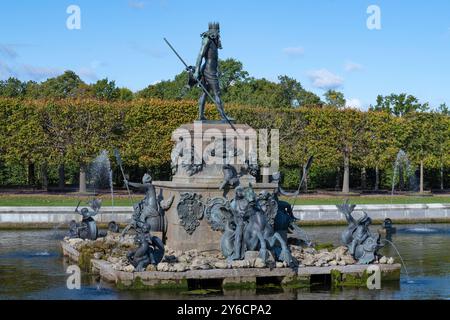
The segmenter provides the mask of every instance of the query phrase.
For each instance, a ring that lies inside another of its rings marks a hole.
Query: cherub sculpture
[[[152,182],[152,177],[146,173],[142,179],[142,183],[136,183],[125,181],[126,184],[132,187],[145,190],[145,198],[139,202],[133,205],[134,209],[131,223],[122,231],[122,236],[126,234],[130,229],[134,229],[138,231],[146,224],[148,224],[152,231],[159,231],[166,232],[165,211],[169,209],[173,203],[174,197],[173,195],[168,201],[163,201],[161,192],[158,198],[156,195],[156,190]]]
[[[164,247],[163,243],[160,238],[151,235],[150,231],[151,227],[147,224],[143,224],[142,229],[141,227],[140,232],[136,234],[135,239],[135,243],[138,247],[128,252],[127,257],[129,263],[133,265],[136,271],[141,272],[145,270],[149,264],[157,265],[161,261],[164,256]]]
[[[92,240],[96,240],[100,236],[105,236],[105,233],[99,232],[95,221],[93,217],[98,214],[101,207],[101,200],[97,199],[92,199],[94,200],[88,202],[89,206],[79,210],[79,206],[81,202],[80,200],[77,206],[75,212],[82,216],[82,220],[79,224],[74,220],[70,221],[69,226],[69,236],[73,238],[78,238]]]

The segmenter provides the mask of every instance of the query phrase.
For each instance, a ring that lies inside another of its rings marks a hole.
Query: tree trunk
[[[443,163],[441,163],[440,172],[440,188],[442,192],[444,189],[444,168]]]
[[[307,193],[308,191],[308,178],[306,169],[306,165],[303,165],[303,175],[302,175],[304,178],[304,184],[303,189],[304,187],[304,192]]]
[[[41,183],[42,189],[47,191],[48,189],[48,176],[47,165],[45,162],[41,167]]]
[[[30,186],[34,186],[35,184],[35,164],[31,162],[29,163],[28,164],[28,185]]]
[[[345,193],[349,193],[350,191],[349,185],[350,175],[350,164],[349,166],[350,160],[348,154],[345,154],[344,157],[344,166],[343,185],[342,192]]]
[[[367,188],[367,178],[366,169],[364,166],[361,170],[361,187],[362,191],[366,190]]]
[[[60,190],[64,190],[65,184],[65,169],[64,164],[60,164],[59,168],[58,169],[58,174],[59,178],[58,187]]]
[[[374,190],[377,191],[379,190],[379,169],[378,165],[376,165],[375,170],[375,185]]]
[[[335,186],[335,190],[338,191],[340,187],[340,181],[341,177],[340,176],[341,168],[339,167],[337,167],[336,182]]]
[[[423,159],[420,163],[420,193],[424,193],[424,168]]]
[[[80,167],[79,180],[79,192],[82,193],[86,193],[87,188],[86,187],[86,169],[85,165],[81,165]]]

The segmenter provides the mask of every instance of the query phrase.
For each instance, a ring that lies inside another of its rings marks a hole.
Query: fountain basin
[[[116,269],[113,263],[105,260],[95,259],[86,260],[86,257],[66,241],[61,241],[63,254],[84,267],[88,271],[99,275],[102,280],[115,284],[118,288],[143,289],[189,289],[193,283],[212,283],[224,289],[237,288],[256,288],[259,283],[274,283],[283,287],[307,287],[313,284],[320,284],[341,287],[345,286],[358,287],[366,287],[368,275],[367,271],[368,265],[361,265],[355,264],[349,265],[323,266],[319,267],[313,266],[301,266],[295,269],[283,267],[264,267],[260,268],[252,267],[246,267],[236,268],[232,267],[203,270],[189,270],[180,272],[166,271],[159,271],[129,272]],[[395,264],[375,264],[379,267],[382,282],[399,282],[401,265]]]

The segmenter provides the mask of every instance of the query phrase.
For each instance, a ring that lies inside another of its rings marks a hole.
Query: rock
[[[244,256],[244,260],[248,261],[251,266],[253,267],[256,259],[258,258],[259,254],[259,252],[257,251],[247,251]]]
[[[257,268],[264,268],[266,267],[266,263],[260,258],[259,257],[255,259],[254,267]]]
[[[178,251],[174,251],[173,254],[174,256],[179,257],[183,255],[183,252],[180,250],[176,250]]]
[[[228,265],[226,261],[218,261],[214,263],[214,267],[218,269],[227,269],[228,267]]]
[[[276,268],[283,268],[284,266],[283,262],[276,262]]]
[[[112,263],[115,264],[119,263],[120,261],[121,260],[117,257],[113,257],[112,256],[108,257],[107,261]]]
[[[169,263],[165,262],[161,262],[157,265],[157,269],[158,271],[167,272],[169,271]]]
[[[346,264],[347,263],[343,260],[341,260],[337,263],[341,266],[345,266]]]
[[[389,259],[385,256],[384,255],[381,259],[380,257],[379,263],[382,264],[386,264],[388,260]]]
[[[314,256],[310,254],[305,254],[303,259],[302,259],[301,263],[307,266],[313,266],[315,262]]]
[[[333,254],[334,252],[335,258],[337,261],[341,260],[342,257],[347,253],[348,249],[346,246],[341,246],[337,248],[333,250],[332,251]]]
[[[333,260],[329,262],[329,265],[332,266],[337,266],[337,264],[338,264],[336,260]]]
[[[93,255],[94,259],[100,260],[103,256],[103,253],[99,252],[95,252]]]
[[[74,247],[84,242],[84,240],[79,238],[70,238],[72,239],[68,239],[68,241],[67,241],[70,245]]]
[[[304,248],[303,251],[305,253],[314,254],[318,252],[314,249],[315,248],[310,247],[306,248]]]
[[[387,264],[391,264],[390,265],[394,264],[395,261],[393,257],[391,257],[387,260]]]
[[[192,270],[206,270],[211,269],[208,259],[207,259],[203,257],[197,257],[193,259],[190,268]]]
[[[329,267],[330,265],[327,263],[325,263],[321,266],[325,267]]]
[[[186,263],[190,263],[191,259],[191,258],[185,255],[182,255],[178,257],[178,261],[181,262]]]
[[[356,262],[352,256],[348,255],[345,255],[341,257],[341,261],[344,261],[346,264],[347,265],[355,264]]]
[[[319,262],[315,262],[314,265],[314,266],[319,267],[323,266],[322,265],[322,263],[318,261]]]
[[[128,265],[124,267],[123,270],[123,271],[128,272],[133,272],[135,269],[133,265]]]
[[[146,271],[153,272],[151,271],[156,271],[157,269],[157,267],[155,265],[151,264],[147,266]]]
[[[173,266],[173,270],[176,272],[183,272],[190,269],[189,268],[185,263],[175,263]]]
[[[235,260],[237,261],[232,261],[231,265],[233,269],[234,268],[250,268],[251,266],[248,260]]]

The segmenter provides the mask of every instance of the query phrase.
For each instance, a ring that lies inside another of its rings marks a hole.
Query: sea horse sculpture
[[[341,237],[342,241],[348,248],[349,252],[358,263],[363,264],[369,264],[377,259],[377,252],[382,246],[380,243],[380,235],[375,235],[370,232],[369,227],[372,222],[372,220],[365,211],[362,217],[356,221],[352,215],[355,205],[350,205],[347,199],[342,205],[337,205],[338,210],[345,215],[348,225],[347,229],[343,232]]]

